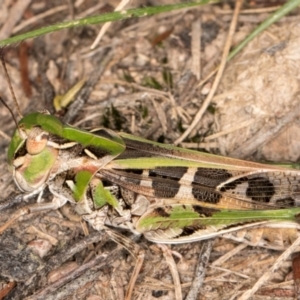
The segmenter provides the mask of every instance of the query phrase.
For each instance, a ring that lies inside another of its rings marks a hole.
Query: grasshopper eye
[[[41,153],[45,148],[47,144],[49,134],[40,128],[38,127],[34,127],[29,133],[26,142],[26,148],[29,154],[34,155]]]

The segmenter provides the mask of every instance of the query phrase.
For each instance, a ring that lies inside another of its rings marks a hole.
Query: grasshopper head
[[[15,132],[9,146],[8,157],[9,169],[13,174],[14,180],[22,192],[32,192],[46,183],[49,177],[52,168],[58,155],[58,150],[48,145],[49,133],[37,125],[27,126],[23,126],[24,122],[22,119],[19,124],[19,128]]]

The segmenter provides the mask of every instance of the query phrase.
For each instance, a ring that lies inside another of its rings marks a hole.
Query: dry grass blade
[[[0,40],[5,38],[9,37],[16,23],[18,23],[27,7],[29,6],[32,1],[30,0],[20,0],[15,4],[13,5],[8,18],[7,19],[5,23],[1,29],[0,34]]]
[[[286,251],[281,254],[272,267],[269,271],[262,275],[252,288],[244,293],[242,293],[244,294],[237,299],[239,300],[246,300],[253,296],[253,295],[269,278],[280,266],[280,264],[288,258],[297,248],[300,244],[300,236]]]
[[[227,40],[224,48],[222,56],[220,65],[213,84],[209,93],[202,106],[194,118],[192,123],[180,138],[178,138],[173,144],[177,145],[185,139],[199,122],[202,117],[204,113],[207,109],[215,93],[220,81],[224,71],[227,60],[227,57],[230,51],[230,48],[232,43],[233,35],[236,29],[239,14],[242,6],[243,0],[237,0],[235,6],[236,4],[228,35]]]
[[[181,284],[177,268],[174,260],[172,255],[172,251],[167,247],[169,246],[161,244],[163,245],[158,244],[159,247],[163,252],[164,257],[166,261],[169,266],[171,274],[173,279],[174,285],[175,295],[175,299],[178,300],[182,299],[182,295]]]
[[[96,47],[99,43],[101,39],[112,23],[113,22],[106,22],[102,27],[98,35],[93,43],[90,48],[92,50],[96,48]],[[130,0],[122,0],[115,9],[115,11],[120,11],[126,7],[130,2]]]

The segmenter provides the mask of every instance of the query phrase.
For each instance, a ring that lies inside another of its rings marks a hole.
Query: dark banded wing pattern
[[[179,203],[192,204],[221,209],[271,209],[285,207],[297,206],[300,195],[300,172],[296,170],[228,158],[152,142],[122,133],[126,148],[124,152],[104,168],[99,171],[100,176],[113,183],[139,194],[152,198],[154,202],[159,199],[169,199],[168,203]]]

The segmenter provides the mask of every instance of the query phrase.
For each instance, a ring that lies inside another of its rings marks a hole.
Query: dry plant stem
[[[30,211],[25,207],[26,208],[22,208],[15,213],[11,218],[2,225],[0,227],[0,235],[6,230],[22,216],[30,213]]]
[[[217,67],[212,71],[202,80],[198,83],[197,87],[201,87],[202,86],[213,76],[217,73],[218,69],[218,67]]]
[[[107,264],[105,261],[101,262],[102,268],[99,264],[98,266],[91,269],[90,269],[80,277],[73,280],[68,284],[66,289],[62,288],[57,291],[55,291],[53,295],[46,296],[46,298],[39,298],[42,300],[46,299],[49,300],[65,300],[66,298],[71,299],[71,298],[79,289],[83,290],[94,282],[103,274],[103,270],[101,270],[106,267]],[[117,254],[113,257],[117,258]],[[101,269],[98,272],[97,269]],[[110,262],[109,260],[108,263]],[[81,298],[76,298],[79,299]]]
[[[139,274],[143,264],[145,255],[145,251],[142,249],[135,243],[127,237],[117,232],[106,227],[105,230],[106,234],[110,237],[110,239],[117,243],[126,249],[136,260],[135,266],[129,282],[128,287],[126,293],[125,300],[131,300],[134,287]]]
[[[18,25],[13,28],[12,33],[15,34],[19,32],[28,26],[37,22],[38,21],[43,19],[49,16],[59,13],[68,9],[70,7],[67,5],[60,5],[46,11],[42,13],[36,15],[27,20],[24,21]],[[101,3],[96,6],[78,15],[79,18],[81,18],[93,13],[106,4],[102,3]],[[77,2],[73,5],[77,8],[84,2],[75,1]]]
[[[223,274],[221,274],[217,277],[224,277],[231,274],[234,274],[244,279],[249,279],[249,276],[243,274],[238,272],[223,268],[219,267],[216,267],[212,266],[213,269],[222,271],[223,272],[225,273]],[[206,282],[210,281],[211,279],[209,280],[207,281],[205,278],[205,282]],[[216,278],[215,276],[214,279],[212,279],[213,280],[217,279]]]
[[[176,264],[172,255],[171,249],[166,245],[162,244],[158,244],[158,247],[162,250],[163,254],[164,257],[169,267],[173,280],[174,284],[175,298],[176,300],[180,300],[182,299],[182,295],[181,284]]]
[[[132,272],[131,276],[126,293],[125,300],[131,300],[132,298],[133,290],[135,286],[136,281],[141,270],[144,260],[145,254],[144,250],[141,249],[136,259],[136,261],[133,273]]]
[[[101,39],[110,26],[112,22],[106,22],[102,27],[98,35],[93,43],[90,48],[92,50],[96,48],[96,47],[99,43]],[[121,1],[117,7],[116,7],[114,11],[120,11],[131,1],[129,0],[121,0]]]
[[[266,285],[267,290],[268,289],[281,288],[292,286],[294,282],[294,280],[288,280],[280,283],[276,283],[268,285]]]
[[[47,240],[54,246],[58,244],[58,239],[37,229],[35,226],[31,225],[27,230],[27,232],[34,234],[37,238],[39,238]]]
[[[274,6],[270,7],[263,8],[251,9],[245,9],[240,11],[240,14],[257,14],[273,12],[279,9],[282,6]],[[231,14],[232,14],[232,10],[221,10],[216,13],[218,14],[224,15]]]
[[[0,32],[0,40],[1,40],[10,36],[13,29],[15,25],[21,18],[24,12],[28,6],[31,2],[31,0],[19,0],[18,2],[13,5],[10,11],[9,16],[3,26]]]
[[[39,300],[50,299],[49,296],[54,293],[54,299],[62,299],[68,295],[73,294],[79,287],[84,285],[91,280],[90,276],[92,275],[95,280],[95,275],[98,276],[97,271],[105,266],[109,265],[111,263],[116,259],[120,252],[120,249],[117,249],[113,251],[108,255],[101,255],[97,256],[89,262],[79,267],[75,270],[64,277],[58,280],[46,288],[39,291],[33,295],[25,299],[28,300]],[[81,280],[74,283],[73,281],[89,270],[88,280]],[[73,284],[62,291],[63,295],[59,296],[57,293],[57,290],[64,285],[70,282]]]
[[[247,284],[251,285],[251,280],[249,279],[250,280],[243,281],[235,286],[232,292],[231,294],[230,292],[231,297],[227,300],[236,300],[237,298],[241,293],[242,288]]]
[[[18,195],[9,197],[5,199],[0,202],[0,211],[2,211],[6,209],[8,209],[19,203],[22,203],[24,200],[24,198],[22,194],[20,194]]]
[[[82,18],[95,13],[95,11],[97,11],[101,9],[101,8],[105,6],[105,2],[101,2],[97,4],[92,7],[87,9],[87,10],[84,11],[79,14],[78,15],[79,18]],[[75,5],[76,7],[76,4]]]
[[[145,283],[140,283],[139,286],[139,290],[143,289],[146,290],[148,289],[153,290],[171,290],[173,289],[173,285],[152,277],[145,276]],[[191,285],[188,283],[186,283],[181,285],[184,287],[188,287]]]
[[[14,91],[7,69],[4,58],[4,53],[3,48],[0,48],[0,58],[2,66],[9,88],[11,94],[16,108],[19,116],[21,118],[23,117]],[[7,105],[5,101],[3,101],[2,97],[0,97],[1,99],[2,104],[7,108],[11,115],[13,120],[15,122],[17,129],[18,127],[18,123],[14,114],[12,111],[12,109]]]
[[[275,119],[275,126],[274,122],[270,122],[264,125],[261,130],[254,135],[251,139],[249,139],[238,148],[231,152],[230,155],[233,157],[248,157],[256,151],[261,145],[266,143],[279,133],[285,126],[289,124],[297,117],[299,117],[300,111],[300,103],[291,109],[289,113],[278,119]]]
[[[214,261],[211,265],[213,266],[217,266],[222,264],[235,255],[248,246],[247,244],[241,244],[237,246],[230,251],[229,251],[218,259]]]
[[[87,246],[93,243],[98,243],[99,241],[104,242],[106,237],[107,237],[104,232],[96,232],[72,245],[68,245],[63,249],[56,255],[51,257],[47,263],[42,270],[36,273],[33,277],[29,278],[26,282],[22,283],[18,283],[17,287],[12,291],[13,295],[10,295],[10,299],[15,299],[14,296],[19,299],[22,298],[24,299],[29,294],[26,294],[33,282],[37,288],[40,288],[40,293],[43,289],[42,288],[44,285],[45,278],[48,273],[56,268],[61,266],[64,262],[71,258],[75,254],[87,248]],[[108,261],[106,265],[110,263]]]
[[[118,84],[123,85],[144,91],[152,95],[152,94],[163,98],[164,100],[169,101],[172,95],[168,92],[166,92],[154,89],[155,88],[146,87],[136,83],[131,82],[127,82],[123,80],[114,79],[110,79],[108,80],[104,78],[104,79],[100,81],[105,84]]]
[[[192,73],[196,76],[197,80],[200,80],[201,76],[201,64],[200,66],[201,60],[201,33],[202,35],[201,28],[201,18],[198,18],[197,20],[192,23],[192,33],[191,44],[192,64]]]
[[[31,18],[25,21],[24,21],[15,27],[14,28],[12,31],[13,35],[17,33],[26,27],[34,23],[47,17],[55,14],[68,9],[68,6],[66,5],[61,5],[48,10],[44,12],[34,16]]]
[[[47,216],[47,215],[43,217],[43,220],[59,225],[63,227],[68,227],[72,229],[73,227],[75,231],[76,227],[77,229],[81,229],[81,223],[75,223],[71,221],[65,220],[60,219],[62,218]]]
[[[151,101],[156,112],[157,113],[157,117],[161,125],[161,126],[164,136],[167,132],[167,123],[166,118],[167,120],[165,113],[162,109],[160,105],[151,97]]]
[[[259,288],[268,280],[270,276],[274,274],[274,273],[280,266],[297,248],[300,244],[300,237],[298,237],[294,243],[284,252],[281,254],[272,267],[269,271],[268,271],[262,276],[260,278],[251,289],[246,291],[242,296],[237,299],[239,300],[245,300],[250,299]]]
[[[72,1],[73,0],[68,0],[68,6],[69,10],[70,18],[73,20],[75,16],[74,9],[74,5]]]
[[[108,227],[105,226],[103,229],[105,230],[105,232],[110,239],[123,247],[124,247],[136,260],[141,251],[141,249],[137,244],[127,237],[118,232],[114,230],[112,230]]]
[[[217,138],[221,137],[228,134],[252,125],[255,121],[254,119],[250,119],[240,123],[241,124],[237,124],[237,125],[226,130],[221,131],[211,135],[207,136],[204,140],[206,141],[213,140]]]
[[[121,276],[115,275],[115,273],[113,273],[109,280],[110,284],[110,289],[112,292],[114,299],[124,299],[124,293],[123,284],[124,284],[122,279]],[[109,299],[113,299],[111,295],[110,297],[106,297]],[[101,300],[103,299],[98,299]]]
[[[52,210],[56,209],[59,207],[54,203],[56,202],[49,202],[47,203],[37,203],[29,205],[26,206],[18,210],[13,214],[11,218],[2,225],[0,227],[0,234],[1,234],[15,222],[22,216],[32,214],[36,212],[40,212]]]
[[[185,139],[191,132],[199,122],[210,103],[213,97],[221,79],[227,61],[227,57],[229,53],[232,42],[233,36],[234,33],[236,28],[238,17],[243,1],[244,0],[237,0],[235,8],[233,17],[231,22],[227,39],[222,56],[221,62],[215,79],[211,89],[208,95],[199,111],[197,113],[192,123],[187,129],[174,143],[176,145],[177,145]]]
[[[90,94],[106,69],[110,61],[112,60],[114,53],[110,48],[106,48],[108,49],[104,49],[103,53],[99,57],[100,60],[101,58],[101,63],[99,63],[90,77],[83,87],[77,95],[76,98],[69,107],[67,112],[63,118],[64,123],[72,123],[80,109],[82,108],[88,99]]]
[[[196,269],[195,274],[195,276],[190,289],[185,299],[186,300],[196,300],[199,293],[199,291],[203,283],[205,276],[207,267],[212,249],[213,244],[214,240],[210,238],[210,240],[204,242],[201,249],[199,256],[199,262]]]

